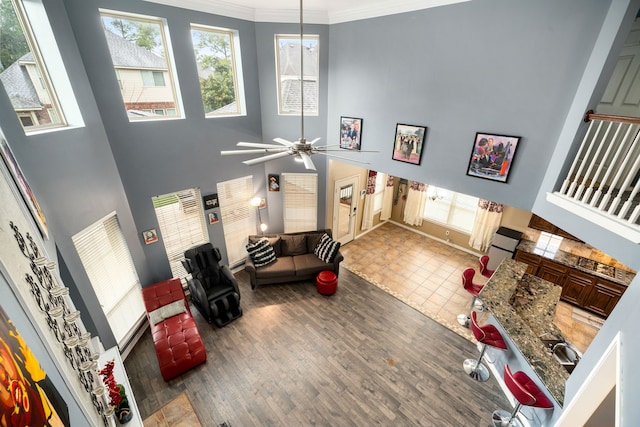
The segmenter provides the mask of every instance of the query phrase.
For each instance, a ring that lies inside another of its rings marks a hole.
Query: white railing
[[[588,112],[584,120],[591,122],[571,167],[559,191],[548,196],[549,200],[634,241],[640,242],[640,195],[640,118],[604,115]]]

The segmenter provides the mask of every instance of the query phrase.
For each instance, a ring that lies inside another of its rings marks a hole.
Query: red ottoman
[[[337,275],[333,271],[325,270],[317,274],[316,283],[317,291],[323,295],[331,295],[335,293],[337,289]]]

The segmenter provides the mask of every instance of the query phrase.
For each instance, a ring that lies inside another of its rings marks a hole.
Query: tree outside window
[[[191,31],[192,40],[197,66],[202,97],[206,116],[215,116],[241,113],[238,101],[238,89],[234,47],[234,33],[230,30],[220,29],[191,24]]]

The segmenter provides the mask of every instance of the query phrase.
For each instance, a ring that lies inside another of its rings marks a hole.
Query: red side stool
[[[524,372],[520,371],[512,373],[508,365],[504,366],[504,380],[507,387],[513,395],[517,402],[516,406],[511,413],[505,410],[497,410],[493,412],[492,419],[494,426],[500,427],[523,426],[517,416],[522,405],[548,409],[553,408],[553,404],[532,380]]]
[[[475,305],[478,299],[478,295],[482,289],[484,285],[472,282],[475,275],[475,269],[471,268],[468,268],[463,271],[462,278],[463,288],[473,296],[471,304],[470,311],[473,311]],[[471,320],[470,316],[466,314],[460,314],[457,316],[457,320],[462,327],[469,328]]]
[[[483,365],[481,361],[488,345],[505,351],[507,348],[505,341],[500,333],[494,325],[488,324],[481,326],[477,323],[476,313],[474,310],[471,314],[471,328],[475,337],[482,345],[482,349],[477,360],[471,359],[466,359],[463,363],[463,367],[466,373],[470,375],[475,380],[484,382],[488,380],[490,376],[489,372],[486,366]]]
[[[337,275],[333,271],[325,270],[320,272],[317,276],[316,281],[316,287],[318,292],[323,295],[331,295],[335,293],[337,289]]]

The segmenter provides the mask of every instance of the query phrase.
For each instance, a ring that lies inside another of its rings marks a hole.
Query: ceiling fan
[[[247,165],[253,165],[288,156],[295,156],[296,160],[303,161],[306,169],[317,170],[311,158],[311,154],[320,154],[364,164],[369,164],[366,162],[359,161],[346,157],[338,156],[329,152],[342,151],[338,145],[324,146],[319,146],[313,145],[321,138],[316,138],[311,141],[306,140],[304,134],[304,117],[303,58],[304,54],[303,35],[303,0],[300,0],[300,93],[301,135],[299,139],[294,142],[278,137],[273,140],[281,145],[249,142],[238,142],[237,146],[250,148],[243,150],[231,150],[221,151],[221,156],[244,154],[262,154],[271,153],[264,156],[244,161],[242,162]],[[376,152],[368,150],[360,150],[363,151]]]

